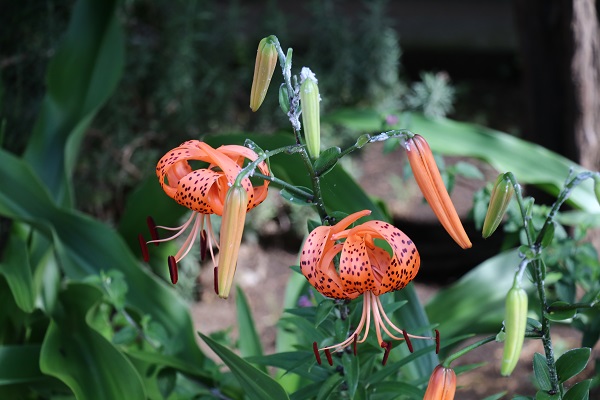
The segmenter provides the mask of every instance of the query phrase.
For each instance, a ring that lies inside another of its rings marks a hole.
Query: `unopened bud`
[[[320,153],[320,96],[316,77],[309,68],[303,66],[301,73],[300,97],[302,110],[302,119],[304,127],[305,139],[308,151],[312,158],[317,158]]]
[[[453,369],[444,367],[441,365],[437,365],[433,371],[431,376],[424,396],[424,400],[453,400],[455,395],[456,387],[456,375]]]
[[[492,235],[499,225],[505,214],[509,203],[514,193],[514,189],[512,184],[509,179],[507,179],[506,174],[500,174],[497,179],[491,193],[490,201],[483,225],[482,235],[485,239]]]
[[[248,197],[246,190],[241,185],[234,185],[228,190],[223,209],[220,238],[220,252],[218,266],[218,295],[223,298],[227,298],[229,294],[237,265],[238,255],[247,211]]]
[[[286,114],[288,113],[290,109],[290,105],[289,94],[287,87],[285,83],[280,86],[279,91],[279,104],[282,111]]]
[[[255,66],[250,98],[250,107],[254,112],[258,110],[264,100],[278,59],[278,55],[276,47],[271,36],[261,39],[259,44],[256,57]]]
[[[506,305],[504,327],[505,333],[505,337],[503,355],[501,367],[501,375],[505,376],[509,376],[517,365],[523,344],[527,323],[528,299],[527,294],[524,289],[520,288],[518,285],[514,285],[509,291],[506,298]]]

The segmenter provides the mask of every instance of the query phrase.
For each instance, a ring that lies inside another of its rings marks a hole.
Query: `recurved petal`
[[[343,245],[343,249],[341,253],[339,268],[339,272],[343,285],[344,291],[350,293],[356,292],[361,293],[371,290],[375,290],[379,287],[373,272],[367,251],[367,247],[365,243],[364,237],[357,235],[349,235]]]
[[[379,288],[375,294],[382,294],[388,292],[402,289],[411,281],[416,277],[420,266],[420,256],[415,245],[409,237],[396,227],[388,223],[381,221],[368,221],[357,227],[352,229],[361,229],[364,233],[370,232],[374,238],[380,237],[387,242],[392,248],[393,254],[386,268],[380,271],[382,276]]]
[[[221,216],[224,201],[218,193],[219,189],[215,184],[223,174],[207,169],[198,169],[191,172],[179,180],[175,194],[172,198],[182,205],[194,211],[197,211],[203,214],[208,214],[217,213]]]
[[[444,184],[430,148],[424,138],[419,135],[413,135],[415,136],[405,142],[408,158],[416,181],[421,191],[440,222],[453,239],[464,249],[472,247],[472,245],[464,229]]]

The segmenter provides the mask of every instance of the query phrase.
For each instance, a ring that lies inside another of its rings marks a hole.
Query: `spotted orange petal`
[[[343,282],[345,291],[348,293],[358,292],[359,294],[371,290],[376,290],[379,286],[372,268],[370,259],[368,254],[364,236],[360,235],[349,235],[343,245],[343,249],[341,253],[339,269],[339,273]]]

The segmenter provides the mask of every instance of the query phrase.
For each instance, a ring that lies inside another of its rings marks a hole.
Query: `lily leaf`
[[[70,204],[69,176],[72,172],[83,135],[98,110],[113,92],[121,75],[124,63],[124,39],[122,29],[116,15],[119,0],[98,1],[90,0],[79,0],[75,5],[67,31],[60,46],[50,62],[46,77],[47,91],[31,137],[24,155],[58,202],[62,204]]]
[[[101,335],[89,326],[86,317],[89,311],[102,297],[101,291],[89,285],[73,283],[67,286],[66,290],[59,296],[64,312],[60,318],[52,321],[47,331],[41,350],[39,366],[42,372],[58,378],[68,385],[78,399],[110,400],[118,398],[138,399],[147,397],[141,378],[129,360]]]
[[[245,393],[249,398],[257,400],[280,400],[289,399],[288,395],[280,385],[268,375],[250,364],[225,347],[209,337],[197,332],[202,339],[220,358],[229,368],[244,389]]]

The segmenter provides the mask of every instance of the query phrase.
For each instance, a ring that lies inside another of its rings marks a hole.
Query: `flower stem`
[[[592,177],[596,174],[592,172],[582,172],[572,178],[570,173],[567,178],[564,187],[561,191],[547,216],[542,228],[538,233],[534,240],[533,235],[529,227],[531,217],[528,213],[522,193],[521,188],[513,174],[509,172],[505,175],[514,187],[516,197],[524,224],[524,228],[529,246],[534,254],[534,258],[530,261],[533,268],[533,277],[537,290],[541,308],[540,312],[542,328],[541,329],[541,337],[544,349],[547,365],[549,369],[549,377],[551,385],[551,389],[548,393],[562,393],[563,389],[561,384],[559,383],[550,331],[550,320],[546,317],[550,310],[548,304],[545,290],[543,266],[542,261],[539,255],[541,251],[541,244],[547,230],[553,223],[556,214],[562,205],[568,198],[574,188],[585,180]]]
[[[446,368],[450,368],[450,365],[453,361],[469,352],[487,343],[491,342],[495,340],[496,336],[489,336],[474,343],[452,354],[446,358],[442,364],[442,366]]]

